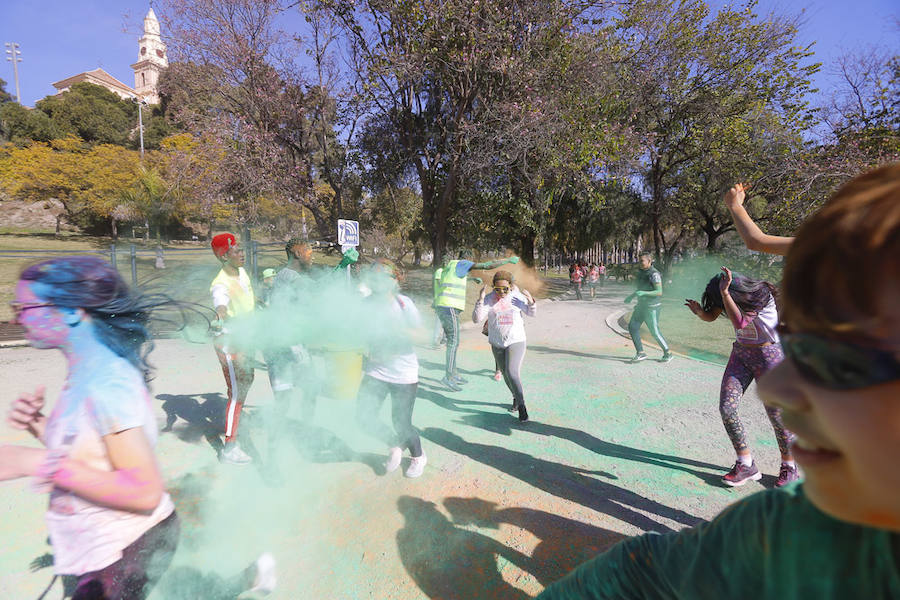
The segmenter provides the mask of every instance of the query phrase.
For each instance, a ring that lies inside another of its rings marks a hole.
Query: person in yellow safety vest
[[[212,282],[210,288],[217,319],[212,325],[218,332],[214,345],[226,382],[228,399],[225,428],[225,448],[221,455],[222,461],[234,464],[248,464],[252,459],[240,447],[237,440],[238,426],[243,405],[254,378],[252,356],[248,356],[228,338],[225,326],[229,321],[252,314],[256,303],[250,278],[244,269],[244,252],[232,233],[222,233],[213,237],[211,244],[213,252],[222,264],[222,268]]]
[[[506,264],[515,264],[520,259],[515,256],[497,261],[478,263],[469,260],[472,252],[462,249],[455,260],[448,252],[444,257],[440,279],[440,285],[435,294],[435,308],[446,338],[446,357],[445,376],[440,382],[451,391],[461,391],[461,385],[468,382],[459,376],[456,364],[456,358],[459,342],[459,314],[465,309],[466,299],[466,287],[469,272],[473,269],[480,270],[494,269]],[[471,278],[478,283],[482,283],[479,278]]]

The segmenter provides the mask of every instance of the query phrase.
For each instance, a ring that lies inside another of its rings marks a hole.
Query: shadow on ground
[[[440,428],[427,428],[421,433],[424,438],[449,450],[506,473],[550,494],[608,515],[644,531],[671,532],[671,528],[655,520],[644,513],[664,518],[688,526],[696,525],[704,521],[680,509],[675,509],[603,480],[616,479],[616,475],[603,471],[589,470],[547,460],[502,447],[470,442],[456,434]]]
[[[517,600],[531,597],[502,578],[502,566],[507,562],[530,574],[545,586],[561,577],[577,565],[623,539],[621,534],[534,509],[526,508],[498,508],[495,503],[476,498],[446,498],[443,503],[453,520],[447,519],[434,503],[404,495],[398,501],[398,508],[405,521],[397,536],[399,554],[404,567],[418,586],[429,598],[447,600],[467,600],[473,598]],[[530,556],[487,535],[471,530],[472,526],[484,529],[498,530],[502,523],[526,530],[540,540]]]
[[[524,427],[507,415],[480,411],[462,416],[458,422],[503,435],[511,435],[513,428],[537,435],[551,436],[567,440],[597,454],[613,458],[639,462],[656,466],[690,473],[710,485],[722,486],[720,478],[729,469],[720,465],[635,448],[602,440],[584,431],[530,420]],[[699,469],[709,469],[712,473]]]

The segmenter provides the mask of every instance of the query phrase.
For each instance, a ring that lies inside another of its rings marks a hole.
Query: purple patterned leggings
[[[783,360],[784,356],[780,343],[759,347],[751,347],[735,343],[725,370],[721,384],[719,408],[723,423],[736,452],[749,450],[746,433],[738,415],[738,403],[753,379],[757,379]],[[794,437],[792,433],[785,429],[781,417],[781,409],[766,407],[766,411],[775,432],[779,449],[783,455],[789,454],[789,446]]]

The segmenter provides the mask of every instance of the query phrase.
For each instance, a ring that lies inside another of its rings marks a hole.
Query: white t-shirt
[[[774,298],[770,298],[766,306],[741,329],[735,331],[736,340],[740,343],[746,344],[757,345],[769,342],[774,343],[779,343],[780,339],[777,331],[777,327],[779,319]]]
[[[158,435],[156,420],[152,408],[151,398],[141,375],[136,368],[123,358],[115,356],[106,362],[100,376],[95,369],[84,381],[68,381],[46,423],[44,440],[48,449],[66,449],[69,457],[98,470],[114,471],[101,436],[141,427],[151,447],[155,447]],[[57,574],[79,575],[105,568],[122,557],[122,550],[172,513],[175,507],[169,495],[164,492],[159,504],[151,514],[134,513],[97,505],[66,490],[54,487],[50,493],[49,506],[45,519],[49,530],[54,557],[54,569]]]
[[[473,321],[477,323],[487,318],[489,343],[494,347],[505,348],[514,343],[525,342],[526,338],[523,315],[536,316],[536,306],[528,303],[527,299],[518,289],[514,289],[501,300],[493,290],[483,300],[479,299],[474,306]]]
[[[398,294],[390,305],[387,322],[378,323],[377,327],[396,333],[388,339],[376,340],[372,345],[364,367],[365,374],[385,382],[399,384],[412,384],[418,382],[418,361],[407,330],[421,327],[421,316],[413,302],[408,296]]]

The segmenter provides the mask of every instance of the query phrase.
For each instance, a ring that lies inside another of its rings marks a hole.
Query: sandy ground
[[[650,360],[634,365],[625,362],[634,353],[630,342],[611,331],[605,322],[631,288],[610,283],[596,301],[541,300],[536,318],[528,321],[528,351],[523,370],[531,422],[521,425],[505,408],[511,397],[503,384],[492,380],[493,360],[479,328],[464,328],[459,356],[462,374],[471,381],[461,393],[441,389],[443,350],[419,347],[421,381],[414,420],[422,435],[428,466],[420,479],[406,479],[400,471],[383,475],[384,447],[356,430],[353,401],[320,398],[314,426],[301,424],[298,409],[287,415],[273,415],[268,377],[259,369],[242,426],[257,462],[241,467],[218,463],[216,429],[224,407],[224,384],[211,346],[176,340],[161,340],[151,358],[158,371],[152,392],[159,401],[159,427],[171,426],[159,436],[158,457],[182,522],[181,542],[171,567],[150,598],[230,599],[227,581],[266,549],[279,561],[279,588],[270,598],[335,598],[414,599],[529,598],[579,563],[623,538],[646,531],[672,531],[710,519],[729,503],[772,484],[779,464],[775,438],[752,386],[741,407],[756,459],[767,477],[738,489],[722,488],[717,479],[732,465],[732,452],[718,415],[717,399],[722,367],[679,357],[669,364],[656,362],[659,352],[649,348]],[[4,484],[0,585],[1,598],[36,598],[52,582],[52,561],[42,517],[47,502],[20,481]],[[53,399],[62,385],[65,367],[59,353],[25,348],[0,349],[0,406],[7,406],[17,393],[44,383]],[[269,447],[266,426],[272,417],[288,420],[292,436],[275,452]],[[29,443],[24,435],[2,426],[0,443]],[[278,463],[284,481],[272,480],[271,466]],[[57,581],[47,598],[60,597]]]

